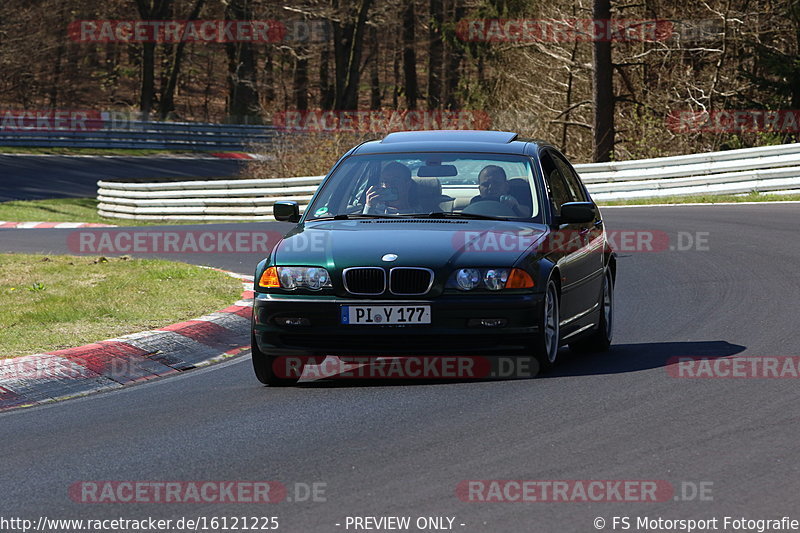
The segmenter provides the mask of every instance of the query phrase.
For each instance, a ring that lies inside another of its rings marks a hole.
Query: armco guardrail
[[[271,218],[273,203],[282,200],[293,200],[306,206],[324,176],[313,176],[278,179],[222,180],[149,183],[123,183],[103,181],[98,182],[98,211],[101,216],[132,219],[148,219],[231,220],[255,220]]]
[[[736,194],[754,191],[800,192],[800,144],[795,144],[632,161],[575,165],[595,200],[631,199],[702,194]],[[280,179],[196,181],[150,183],[123,183],[104,181],[98,182],[99,213],[103,216],[132,219],[246,220],[271,219],[273,203],[282,200],[293,200],[306,206],[323,177],[311,176]]]
[[[800,189],[800,143],[769,146],[709,153],[617,162],[575,165],[595,200],[612,200],[707,194],[739,194],[753,192],[775,192],[794,191]]]
[[[81,124],[81,129],[71,130],[0,129],[0,146],[55,147],[106,149],[141,149],[207,151],[211,150],[234,151],[245,150],[249,145],[268,144],[276,132],[273,126],[262,126],[206,123],[130,121],[121,122],[89,120]]]

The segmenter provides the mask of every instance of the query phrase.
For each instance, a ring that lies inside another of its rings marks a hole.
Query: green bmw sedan
[[[262,383],[276,386],[296,384],[305,365],[318,364],[327,357],[471,357],[516,356],[534,357],[544,371],[556,365],[562,345],[581,351],[607,351],[612,341],[616,257],[607,236],[600,212],[571,164],[555,147],[505,131],[451,131],[393,132],[381,140],[363,143],[346,152],[325,178],[302,214],[297,202],[276,202],[272,210],[276,219],[296,224],[256,268],[252,331],[252,356],[255,374]],[[281,364],[282,358],[293,358],[291,368]]]

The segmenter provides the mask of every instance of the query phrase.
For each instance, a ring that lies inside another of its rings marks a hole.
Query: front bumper
[[[431,299],[361,299],[330,296],[309,296],[256,293],[254,301],[254,333],[259,350],[269,355],[401,356],[407,355],[501,355],[525,350],[539,331],[542,293],[508,294],[444,295]],[[431,305],[431,324],[415,325],[341,325],[341,305],[377,305],[381,304]],[[505,326],[489,327],[468,324],[471,319],[505,319]],[[303,326],[285,326],[277,324],[275,318],[306,318],[311,325]]]

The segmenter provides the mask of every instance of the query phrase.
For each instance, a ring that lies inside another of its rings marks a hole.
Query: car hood
[[[313,222],[298,225],[276,247],[274,261],[276,265],[315,265],[337,270],[355,266],[421,266],[431,268],[452,267],[513,266],[526,249],[542,240],[549,230],[545,225],[507,221],[439,219],[435,220],[421,219],[364,219],[358,220],[336,220]],[[392,262],[381,259],[388,253],[398,257]]]

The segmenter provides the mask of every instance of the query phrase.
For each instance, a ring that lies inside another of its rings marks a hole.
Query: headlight
[[[306,286],[312,290],[318,290],[324,287],[330,287],[330,279],[327,270],[323,268],[308,268],[305,275]]]
[[[480,288],[492,291],[498,291],[504,289],[518,289],[534,287],[534,282],[530,275],[523,269],[515,268],[466,268],[455,271],[447,282],[447,288],[456,288],[463,291],[467,291]]]
[[[509,269],[489,269],[484,272],[483,280],[484,284],[487,289],[496,291],[497,290],[503,289],[508,278],[509,273]]]
[[[470,290],[476,288],[480,283],[482,278],[481,273],[478,269],[473,269],[469,268],[456,271],[455,277],[458,288],[464,290]]]
[[[325,268],[319,267],[313,267],[291,266],[279,267],[271,266],[263,273],[259,282],[259,286],[267,288],[282,288],[288,290],[292,290],[302,288],[313,290],[332,287],[329,274]]]

